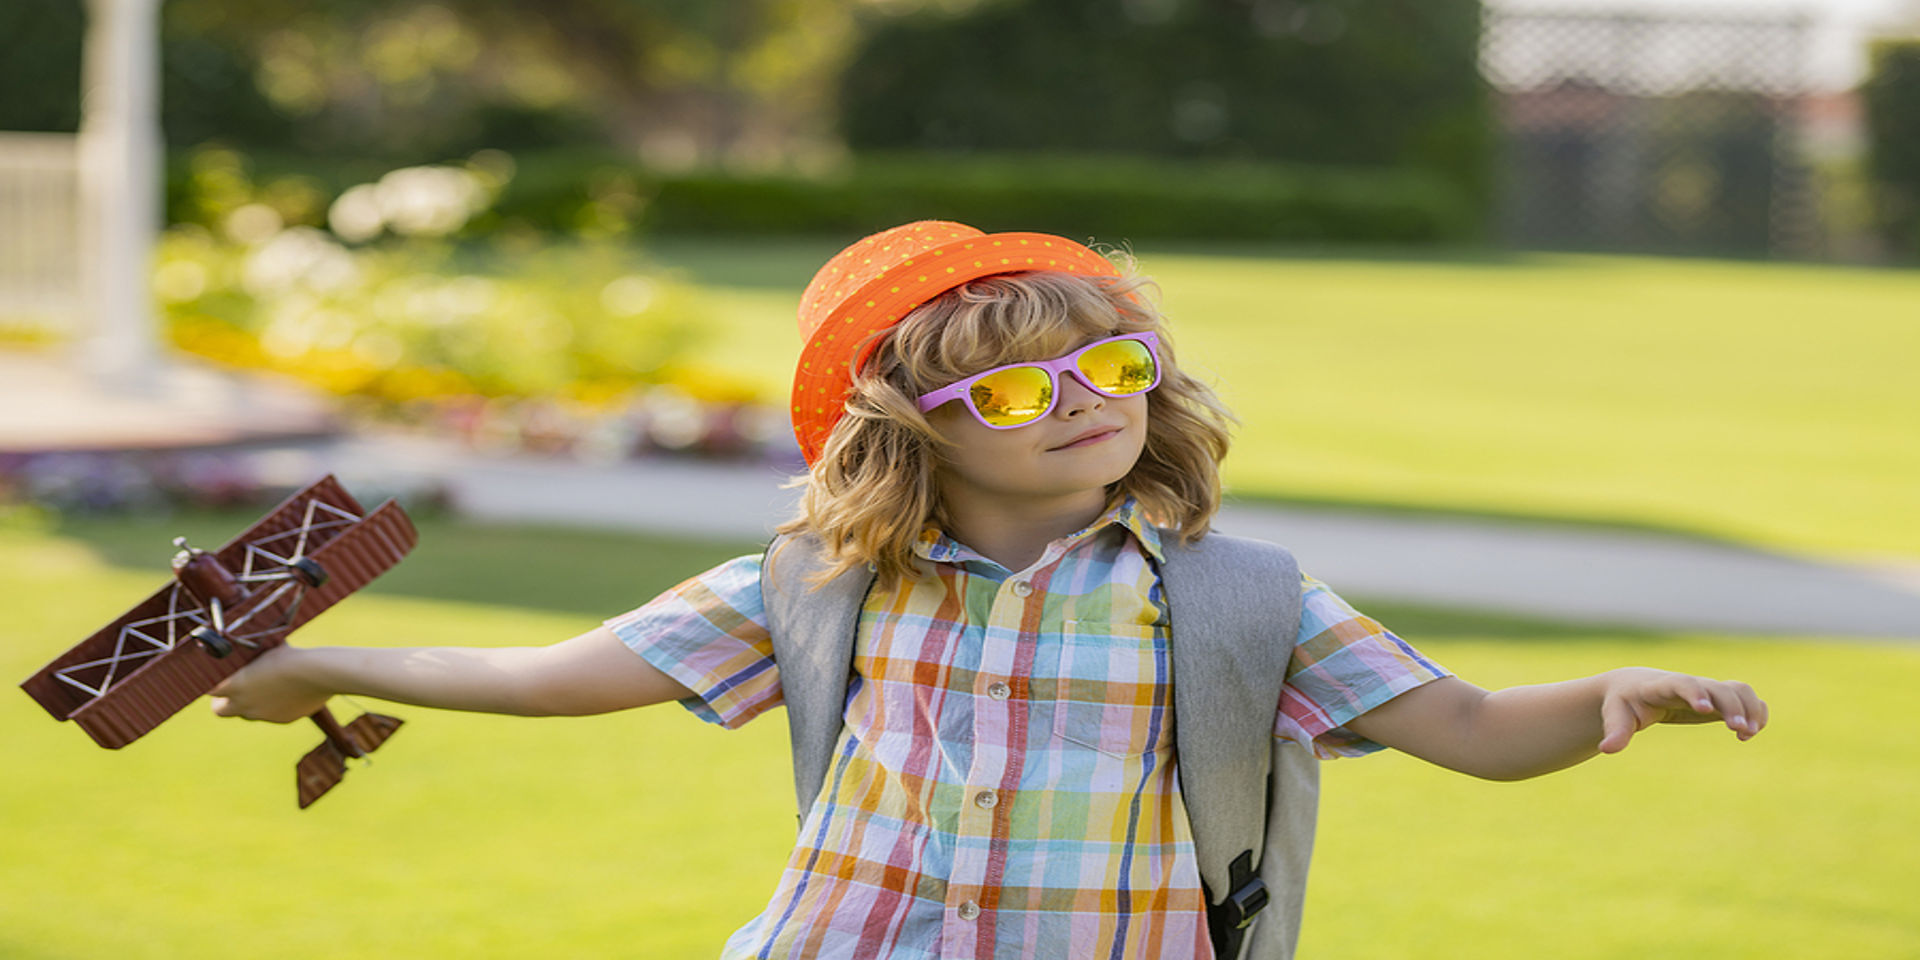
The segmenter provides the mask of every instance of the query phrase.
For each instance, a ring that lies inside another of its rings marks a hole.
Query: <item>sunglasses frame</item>
[[[1161,381],[1163,366],[1159,356],[1157,335],[1149,330],[1112,336],[1089,343],[1065,355],[1049,360],[1029,361],[1003,365],[986,370],[928,392],[918,397],[918,408],[924,414],[947,402],[958,400],[977,421],[989,429],[1000,430],[1018,429],[1044,420],[1058,405],[1060,394],[1060,374],[1065,373],[1097,395],[1117,399],[1145,394],[1157,387]],[[989,423],[972,402],[971,389],[976,382],[994,374],[1021,367],[1036,367],[1046,372],[1052,386],[1047,408],[1031,419],[1020,423],[1002,426]],[[1144,344],[1153,363],[1153,382],[1137,392],[1117,394],[1103,390],[1091,383],[1077,366],[1078,359],[1087,352],[1101,346],[1123,340],[1135,340]]]

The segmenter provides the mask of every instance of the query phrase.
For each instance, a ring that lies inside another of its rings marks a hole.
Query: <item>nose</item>
[[[1102,409],[1106,398],[1088,388],[1073,376],[1064,374],[1060,378],[1059,390],[1060,394],[1054,411],[1054,415],[1070,419]]]

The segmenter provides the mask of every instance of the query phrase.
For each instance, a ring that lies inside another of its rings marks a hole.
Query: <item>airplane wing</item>
[[[115,749],[133,741],[208,691],[297,628],[396,564],[417,542],[417,533],[401,508],[391,500],[369,515],[330,475],[291,497],[214,554],[248,592],[244,602],[225,610],[219,622],[176,580],[27,679],[21,686],[58,719],[72,719],[102,746]],[[233,642],[229,655],[216,657],[189,636],[198,627],[216,627]]]
[[[208,622],[205,610],[176,582],[171,582],[45,666],[22,684],[23,688],[58,720],[68,719],[74,711],[102,695],[162,655],[178,646],[194,628]]]

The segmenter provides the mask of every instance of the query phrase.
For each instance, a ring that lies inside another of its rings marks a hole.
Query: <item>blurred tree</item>
[[[79,129],[80,43],[84,30],[84,13],[81,0],[9,0],[0,6],[0,88],[8,92],[0,101],[0,129],[69,132]]]
[[[428,153],[481,145],[510,146],[562,137],[595,139],[642,151],[659,163],[685,165],[722,160],[777,162],[795,143],[827,136],[832,78],[852,40],[853,7],[834,0],[481,0],[338,0],[296,11],[237,0],[170,0],[167,12],[251,54],[261,89],[283,109],[312,125],[314,139],[348,143],[359,133]]]
[[[912,8],[923,0],[515,0],[343,0],[288,6],[237,0],[165,0],[168,140],[177,147],[215,138],[243,146],[289,146],[312,152],[369,154],[395,160],[415,160],[487,146],[551,145],[555,140],[598,141],[640,150],[659,163],[682,166],[721,161],[774,165],[789,161],[797,150],[830,142],[835,78],[855,39],[856,22],[863,7]],[[0,13],[0,128],[72,130],[77,126],[80,45],[84,14],[81,0],[4,0]]]
[[[1908,257],[1920,257],[1920,39],[1890,39],[1877,42],[1871,50],[1869,74],[1862,88],[1869,125],[1869,152],[1879,216],[1891,248]]]
[[[1333,164],[1405,165],[1433,170],[1484,196],[1492,138],[1488,99],[1478,72],[1479,0],[992,0],[960,14],[930,7],[892,18],[869,31],[843,78],[842,109],[845,139],[856,149],[1103,151],[1166,156],[1235,157]]]
[[[0,5],[0,91],[0,129],[73,132],[80,122],[82,50],[86,27],[84,0],[8,0]],[[248,146],[271,146],[285,143],[289,125],[249,81],[250,70],[239,53],[192,30],[174,18],[162,16],[163,125],[174,140],[191,143],[217,135]]]

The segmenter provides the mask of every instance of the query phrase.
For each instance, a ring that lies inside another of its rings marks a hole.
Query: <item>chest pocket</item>
[[[1054,683],[1054,735],[1061,739],[1120,759],[1168,749],[1172,742],[1171,717],[1167,707],[1171,692],[1167,631],[1164,625],[1080,620],[1068,620],[1063,628]]]

